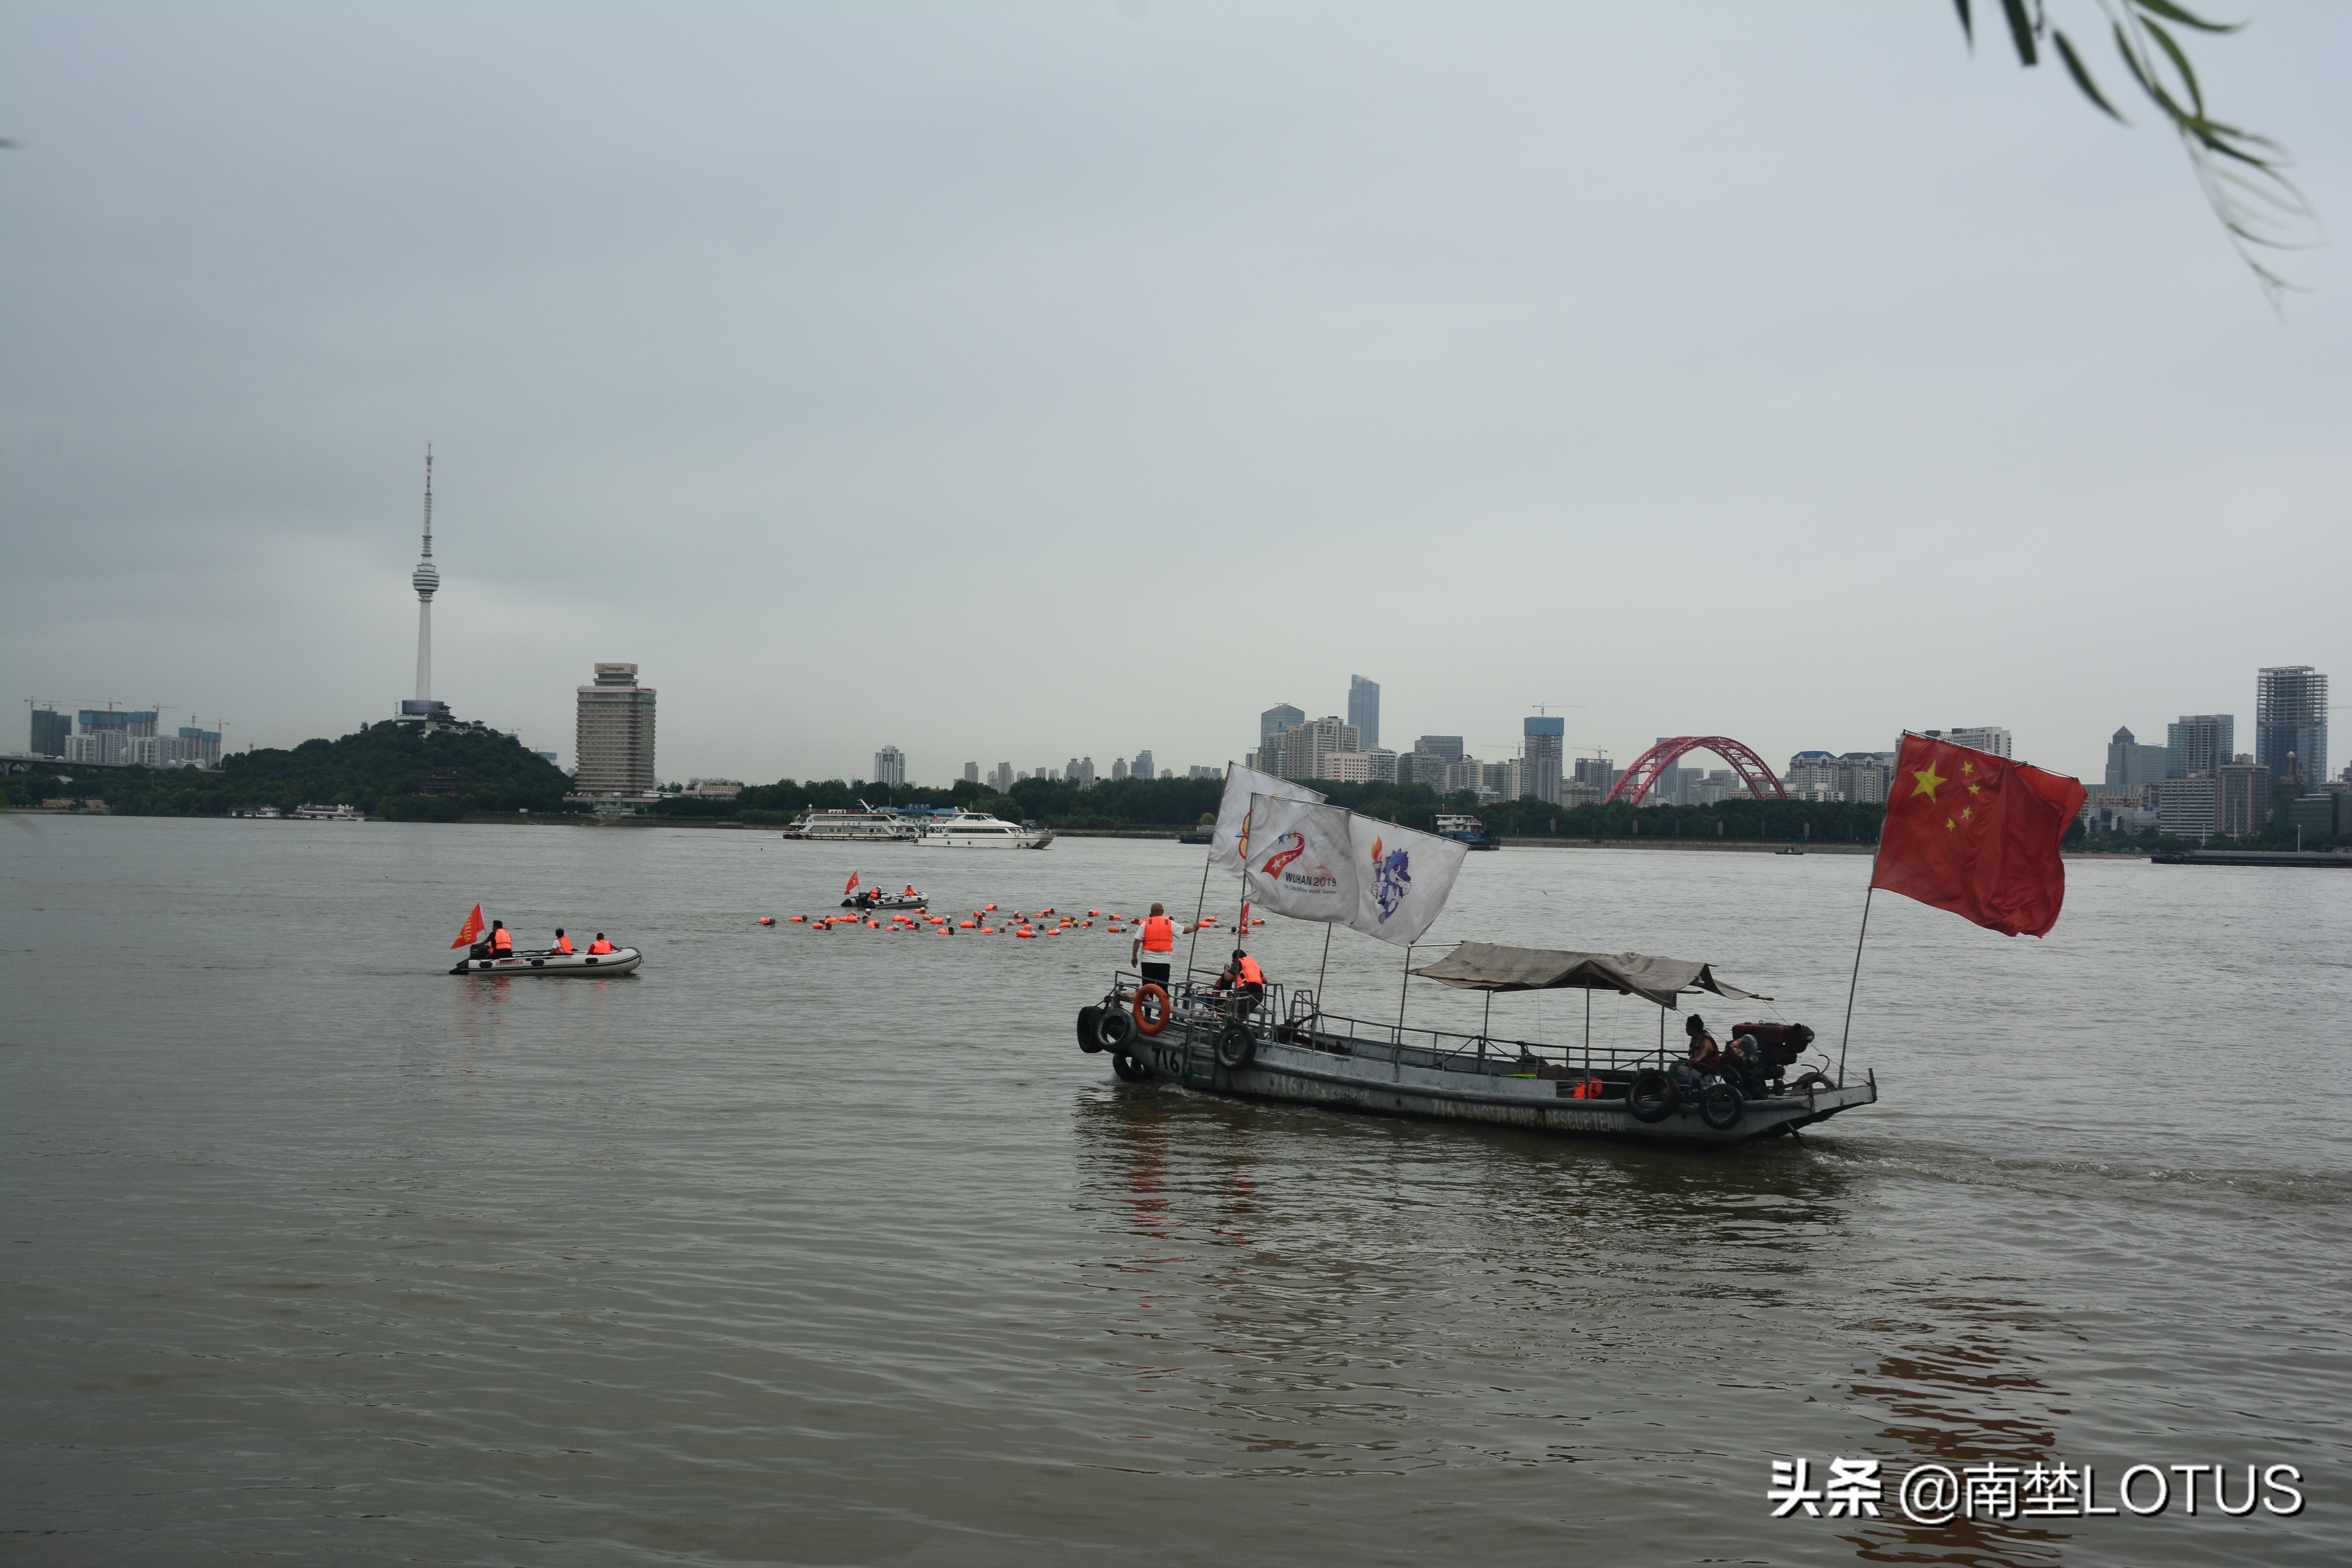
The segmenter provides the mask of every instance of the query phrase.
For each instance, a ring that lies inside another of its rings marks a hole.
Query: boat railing
[[[1322,1012],[1316,989],[1269,982],[1264,1001],[1249,1009],[1245,1018],[1255,1028],[1307,1048],[1360,1058],[1489,1076],[1515,1066],[1622,1077],[1668,1061],[1662,1045],[1635,1047],[1585,1041],[1536,1041],[1367,1020]],[[1232,994],[1215,989],[1220,970],[1195,968],[1175,984],[1171,1000],[1171,1022],[1205,1025],[1230,1016]],[[1139,971],[1116,971],[1113,991],[1124,1001],[1144,984]]]

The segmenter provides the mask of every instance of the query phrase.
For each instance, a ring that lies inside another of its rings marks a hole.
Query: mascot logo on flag
[[[1376,837],[1370,850],[1374,869],[1374,897],[1381,911],[1380,919],[1383,924],[1394,914],[1407,895],[1411,883],[1409,852],[1401,848],[1383,853],[1383,841]]]
[[[1337,889],[1338,879],[1328,867],[1308,854],[1308,842],[1303,832],[1292,831],[1278,836],[1260,874],[1297,890],[1314,892],[1330,892]]]

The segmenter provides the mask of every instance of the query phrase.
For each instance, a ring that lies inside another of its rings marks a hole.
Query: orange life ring
[[[1133,1016],[1138,1030],[1147,1036],[1157,1036],[1165,1029],[1171,1015],[1172,1007],[1168,991],[1157,983],[1147,982],[1136,991],[1132,1006]],[[1158,998],[1159,1016],[1157,1023],[1147,1019],[1144,1006],[1146,995],[1154,995]]]

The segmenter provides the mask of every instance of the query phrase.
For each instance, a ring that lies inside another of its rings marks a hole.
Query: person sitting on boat
[[[569,956],[574,952],[563,928],[556,928],[553,942],[550,950],[551,953]]]
[[[1682,1066],[1685,1079],[1700,1081],[1717,1071],[1722,1057],[1722,1047],[1708,1031],[1702,1016],[1695,1014],[1685,1020],[1685,1030],[1689,1042],[1688,1055]]]
[[[512,934],[503,924],[503,921],[493,921],[491,930],[485,936],[483,945],[487,950],[485,956],[494,959],[510,959],[514,953]]]
[[[1259,964],[1243,950],[1236,947],[1215,988],[1222,993],[1231,989],[1233,998],[1230,1010],[1234,1016],[1244,1016],[1264,1001],[1265,984],[1265,976]]]
[[[614,944],[608,941],[604,933],[599,931],[586,951],[590,955],[605,955],[615,952]]]
[[[919,896],[915,889],[909,885],[904,889],[904,896],[909,898],[914,898]]]

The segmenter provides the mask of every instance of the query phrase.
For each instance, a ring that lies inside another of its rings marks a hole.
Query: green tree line
[[[5,789],[11,805],[26,805],[58,796],[102,798],[112,813],[140,816],[225,816],[236,811],[271,805],[288,812],[303,804],[347,804],[369,815],[398,820],[456,820],[470,813],[560,815],[570,781],[562,772],[506,735],[468,731],[424,735],[415,727],[388,722],[368,726],[337,740],[311,739],[289,750],[262,749],[229,754],[218,770],[172,769],[79,770],[61,763],[54,771],[6,777]],[[459,794],[453,797],[420,794],[430,772],[453,769],[460,773]]]

